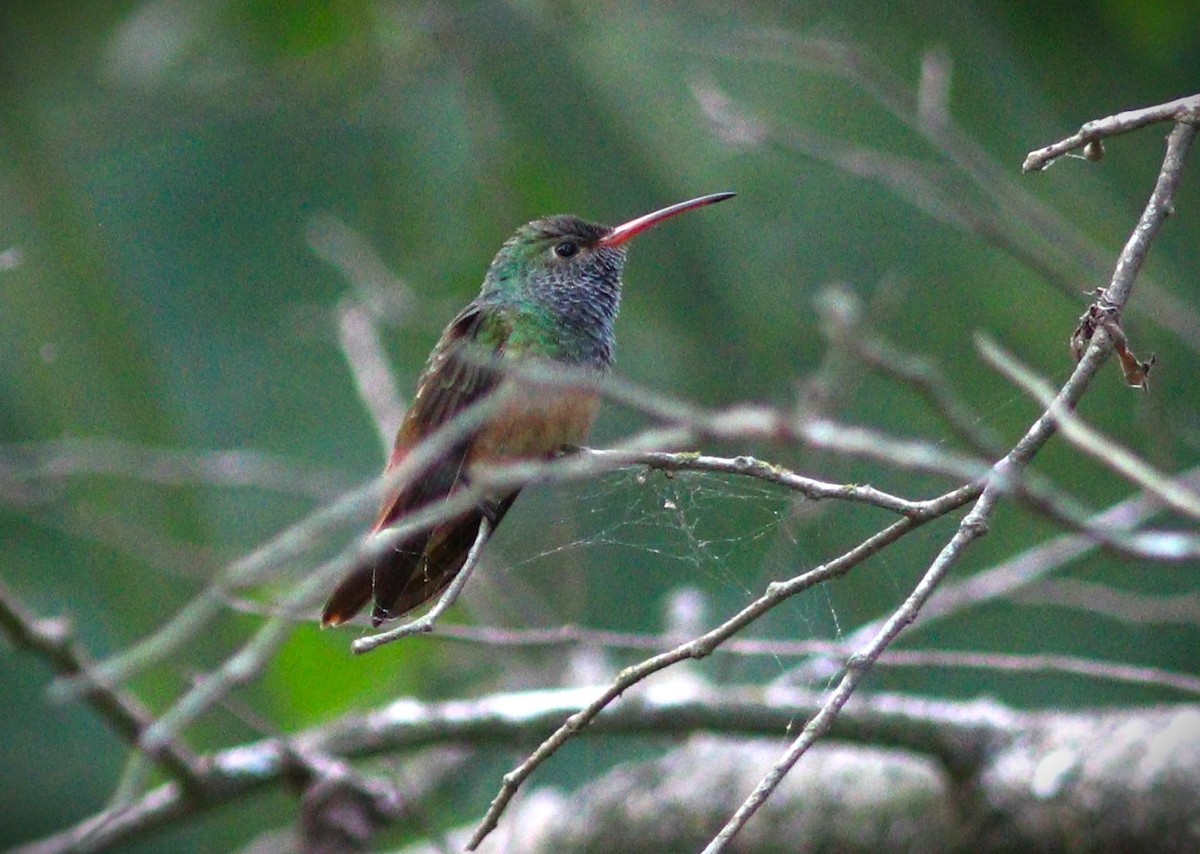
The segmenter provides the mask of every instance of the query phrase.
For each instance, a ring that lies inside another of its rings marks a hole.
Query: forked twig
[[[1071,410],[1059,407],[1053,402],[1053,393],[1048,384],[1001,346],[987,336],[979,336],[976,343],[985,360],[1012,382],[1048,407],[1058,423],[1058,428],[1066,441],[1158,499],[1172,510],[1200,521],[1200,494],[1176,482],[1169,476],[1159,471],[1127,449],[1090,426]]]
[[[1083,395],[1099,367],[1111,352],[1112,343],[1106,332],[1094,336],[1073,373],[1056,396],[1052,406],[1044,412],[1008,455],[994,466],[978,501],[901,607],[896,610],[867,645],[847,660],[842,678],[826,702],[705,849],[705,854],[719,853],[766,800],[797,761],[829,727],[873,663],[907,625],[913,621],[938,584],[971,543],[986,532],[989,520],[1007,483],[1020,473],[1057,430],[1054,409],[1072,409]],[[1109,287],[1105,289],[1105,300],[1118,314],[1125,306],[1147,253],[1172,207],[1172,199],[1181,176],[1184,160],[1198,130],[1194,125],[1180,121],[1169,135],[1166,154],[1152,196],[1118,259]]]
[[[1044,170],[1062,156],[1080,148],[1084,148],[1105,138],[1121,134],[1163,121],[1194,124],[1200,122],[1200,93],[1173,101],[1139,109],[1127,111],[1083,124],[1076,133],[1060,141],[1028,153],[1022,167],[1024,172]],[[1087,159],[1100,159],[1096,154]]]
[[[95,682],[92,675],[93,661],[90,654],[73,638],[70,624],[64,619],[51,620],[39,617],[27,608],[7,586],[0,582],[0,627],[16,646],[31,649],[43,657],[58,674],[90,680],[91,688],[88,694],[88,702],[107,723],[131,745],[136,745],[140,736],[153,722],[152,714],[136,697],[119,687]],[[200,760],[182,744],[173,741],[153,753],[152,758],[177,780],[185,792],[196,793],[200,791],[203,769]]]
[[[976,503],[905,601],[885,622],[869,643],[848,658],[839,684],[798,736],[706,848],[704,854],[715,854],[723,849],[776,789],[783,778],[816,741],[829,730],[837,716],[877,659],[906,627],[915,620],[924,604],[973,542],[987,533],[990,518],[1008,485],[1054,433],[1054,420],[1044,413],[1008,455],[994,466]],[[1058,396],[1061,401],[1077,401],[1107,355],[1102,348],[1093,346]]]
[[[466,585],[480,559],[483,548],[492,530],[492,525],[485,516],[480,521],[478,532],[462,567],[434,606],[423,616],[389,630],[357,639],[351,645],[352,651],[357,654],[363,654],[383,645],[412,635],[432,632],[438,619],[452,606]]]
[[[575,734],[593,720],[631,686],[680,661],[705,657],[726,640],[783,601],[826,580],[840,576],[916,528],[969,502],[979,495],[979,487],[965,486],[925,503],[921,513],[907,516],[893,523],[834,560],[788,580],[770,584],[763,595],[711,631],[669,651],[649,658],[621,672],[609,687],[584,708],[572,715],[521,764],[503,777],[501,788],[467,846],[473,851],[497,825],[500,817],[519,788],[538,766],[552,755]]]

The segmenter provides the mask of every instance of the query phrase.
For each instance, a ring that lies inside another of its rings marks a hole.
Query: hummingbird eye
[[[564,241],[554,246],[554,253],[561,258],[569,258],[577,254],[579,247],[574,243],[570,241]]]

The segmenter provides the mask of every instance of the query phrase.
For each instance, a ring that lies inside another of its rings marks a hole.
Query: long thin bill
[[[721,192],[684,201],[641,216],[616,227],[599,241],[597,245],[613,247],[622,245],[637,235],[651,228],[661,222],[678,214],[725,200],[735,196],[736,192]]]

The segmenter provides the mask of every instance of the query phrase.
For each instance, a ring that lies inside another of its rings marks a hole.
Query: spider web
[[[777,485],[747,477],[712,473],[627,469],[585,482],[544,491],[528,503],[538,505],[513,512],[531,514],[557,535],[538,545],[519,535],[502,543],[503,557],[511,562],[502,583],[519,591],[515,596],[527,603],[549,584],[560,585],[565,568],[573,567],[585,577],[587,606],[574,613],[535,616],[528,607],[518,619],[586,625],[592,628],[688,637],[707,630],[764,593],[769,582],[793,576],[828,556],[819,522],[827,511]],[[756,637],[771,636],[799,639],[837,637],[841,627],[828,592],[814,591],[782,606],[747,632]],[[684,626],[672,608],[682,594],[700,598],[703,613]]]

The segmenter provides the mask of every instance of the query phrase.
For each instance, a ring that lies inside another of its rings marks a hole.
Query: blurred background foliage
[[[817,307],[832,282],[861,299],[876,332],[935,361],[996,434],[1013,441],[1037,409],[977,359],[971,334],[984,329],[1055,381],[1070,373],[1067,340],[1089,289],[1103,283],[1148,194],[1163,151],[1158,128],[1111,142],[1101,164],[1067,160],[1042,175],[1020,177],[1022,157],[1091,118],[1192,93],[1200,79],[1200,7],[1191,2],[975,3],[413,3],[346,0],[86,3],[7,0],[0,10],[0,453],[12,465],[31,442],[106,439],[165,449],[254,451],[281,463],[301,489],[159,481],[131,471],[6,480],[0,507],[0,564],[5,582],[43,615],[68,615],[94,654],[108,657],[165,622],[222,566],[380,468],[381,444],[337,340],[337,309],[351,300],[370,307],[405,395],[443,324],[474,294],[495,248],[524,220],[564,211],[611,223],[696,194],[736,188],[737,200],[678,220],[639,241],[630,258],[619,335],[619,374],[651,388],[715,406],[752,398],[791,406],[826,354]],[[656,633],[680,584],[703,592],[710,620],[728,613],[775,579],[836,555],[884,519],[872,510],[794,505],[779,491],[713,477],[617,474],[594,483],[526,490],[454,619],[518,626],[564,624]],[[197,747],[213,747],[321,721],[407,693],[440,698],[563,681],[562,655],[501,651],[425,639],[351,659],[352,632],[322,632],[305,622],[264,677],[189,733]],[[1082,407],[1087,418],[1169,471],[1200,461],[1196,313],[1200,311],[1200,182],[1194,161],[1146,275],[1192,312],[1134,311],[1127,324],[1135,349],[1159,354],[1151,394],[1133,394],[1107,368]],[[4,655],[0,843],[48,833],[103,807],[128,752],[84,707],[49,703],[47,669],[32,656]],[[1063,652],[1200,673],[1196,624],[1146,627],[1026,602],[993,605],[910,635],[913,644],[1014,652]],[[840,582],[774,613],[758,631],[788,638],[833,637],[895,606],[951,528],[943,521]],[[1050,209],[1078,242],[1015,216],[995,187],[975,184],[879,98],[880,79],[911,99],[927,55],[950,67],[949,116],[1009,186]],[[1062,677],[1011,677],[976,671],[881,670],[870,687],[964,697],[986,692],[1023,707],[1174,700],[1170,692]],[[853,365],[835,374],[839,417],[953,445],[956,440],[911,391]],[[232,607],[199,638],[133,685],[159,711],[244,639],[261,618]],[[295,802],[278,794],[184,828],[166,841],[214,850],[291,820]],[[857,480],[921,498],[945,485],[936,480],[802,452],[737,447],[830,480]],[[1194,588],[1195,565],[1148,568],[1096,555],[1063,574],[1161,596]],[[1130,487],[1056,443],[1036,467],[1095,509],[1130,495]],[[429,816],[430,828],[477,817],[512,755],[500,750],[483,757]],[[975,572],[1053,534],[1050,524],[1009,508],[962,569]],[[857,150],[873,150],[929,180],[939,200],[922,205],[832,161]],[[540,779],[569,785],[653,744],[577,744]],[[702,665],[714,680],[772,679],[787,662],[717,658]],[[851,75],[822,66],[811,44],[849,44],[868,60]],[[751,122],[738,140],[713,125],[700,102],[719,97]],[[610,405],[592,438],[605,446],[644,421]],[[993,218],[1025,253],[970,233],[963,211]],[[357,241],[349,268],[326,263],[315,248],[340,235]],[[296,566],[256,599],[265,605],[306,567]],[[110,452],[85,444],[86,468],[103,469]]]

